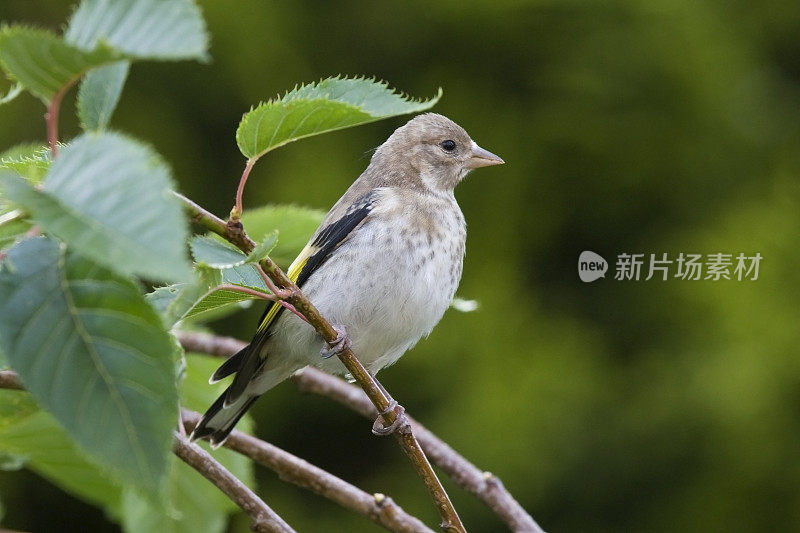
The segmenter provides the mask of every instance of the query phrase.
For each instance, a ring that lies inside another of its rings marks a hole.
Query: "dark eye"
[[[440,145],[445,151],[450,152],[454,151],[456,147],[456,143],[452,140],[447,140],[441,141]]]

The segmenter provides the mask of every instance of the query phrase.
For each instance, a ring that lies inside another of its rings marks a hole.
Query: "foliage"
[[[220,392],[206,383],[218,362],[208,357],[183,354],[170,330],[181,321],[205,321],[236,310],[254,296],[222,288],[236,285],[262,294],[268,289],[253,266],[276,251],[282,260],[297,254],[322,217],[318,211],[290,206],[268,206],[246,214],[262,238],[248,255],[201,234],[189,238],[186,217],[174,194],[170,168],[154,149],[131,137],[108,129],[134,60],[207,59],[208,38],[199,8],[192,0],[82,0],[62,35],[12,24],[0,29],[0,66],[17,84],[2,98],[5,104],[23,89],[48,105],[48,128],[57,133],[60,96],[81,79],[76,111],[83,132],[59,146],[21,145],[5,152],[0,160],[0,344],[3,362],[16,371],[27,392],[0,390],[0,463],[6,469],[29,468],[76,497],[103,509],[127,531],[223,531],[236,505],[170,452],[180,404],[204,410]],[[299,138],[429,108],[440,98],[417,102],[373,80],[336,77],[300,87],[245,114],[236,138],[251,148],[250,158]],[[252,462],[223,450],[217,456],[239,479],[253,486]],[[148,292],[144,288],[153,283],[172,282]],[[286,231],[287,242],[279,245],[279,231]],[[187,241],[195,264],[186,255]]]

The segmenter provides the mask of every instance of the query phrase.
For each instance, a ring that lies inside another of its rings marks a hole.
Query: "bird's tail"
[[[217,448],[224,442],[237,423],[260,395],[256,394],[243,394],[234,402],[226,406],[225,401],[228,391],[226,390],[209,408],[192,432],[190,436],[191,441],[203,438],[209,438],[212,447]]]

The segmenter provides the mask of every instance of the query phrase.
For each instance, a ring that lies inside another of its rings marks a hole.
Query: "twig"
[[[465,529],[452,503],[408,424],[403,424],[393,434],[421,477],[442,518],[441,528],[448,532],[465,532]],[[278,287],[289,291],[290,295],[287,300],[298,312],[306,317],[308,322],[329,345],[335,343],[338,336],[337,332],[300,290],[270,258],[266,257],[259,264]],[[336,354],[349,372],[359,384],[376,408],[377,412],[381,413],[387,426],[394,424],[398,419],[398,409],[390,409],[392,400],[357,358],[351,348],[346,348]],[[248,254],[253,248],[255,243],[246,235],[240,222],[226,224],[209,212],[185,197],[177,195],[183,200],[193,219],[208,229],[218,234]]]
[[[182,460],[201,474],[215,485],[252,518],[252,530],[262,532],[294,532],[294,530],[255,494],[209,454],[197,445],[191,443],[176,432],[173,441],[173,451]]]
[[[457,483],[468,491],[472,493],[493,510],[513,531],[542,532],[541,528],[535,521],[505,488],[499,478],[478,468],[454,450],[421,424],[409,417],[413,430],[424,450],[435,464]],[[311,367],[306,367],[292,377],[300,391],[326,396],[368,418],[374,417],[376,413],[374,406],[359,388],[348,384],[342,380]],[[204,333],[179,331],[177,334],[179,341],[186,350],[210,354],[223,357],[230,357],[244,347],[246,343],[230,337],[216,336]]]
[[[276,472],[281,479],[312,491],[337,503],[345,508],[364,515],[374,522],[392,531],[433,533],[430,529],[416,518],[408,514],[388,497],[381,494],[371,495],[318,467],[266,442],[234,429],[223,445]],[[201,418],[199,413],[183,410],[182,415],[187,431],[192,431]]]

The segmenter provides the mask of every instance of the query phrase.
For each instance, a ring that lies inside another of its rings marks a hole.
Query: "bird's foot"
[[[372,429],[372,433],[378,436],[385,436],[393,433],[402,427],[408,425],[408,420],[405,414],[405,409],[394,400],[392,399],[386,409],[384,409],[374,421]],[[395,412],[395,421],[388,425],[385,424],[388,420],[384,417],[391,412]]]
[[[323,359],[327,359],[342,352],[351,347],[351,341],[343,325],[331,325],[337,334],[336,340],[320,350],[320,355]]]

